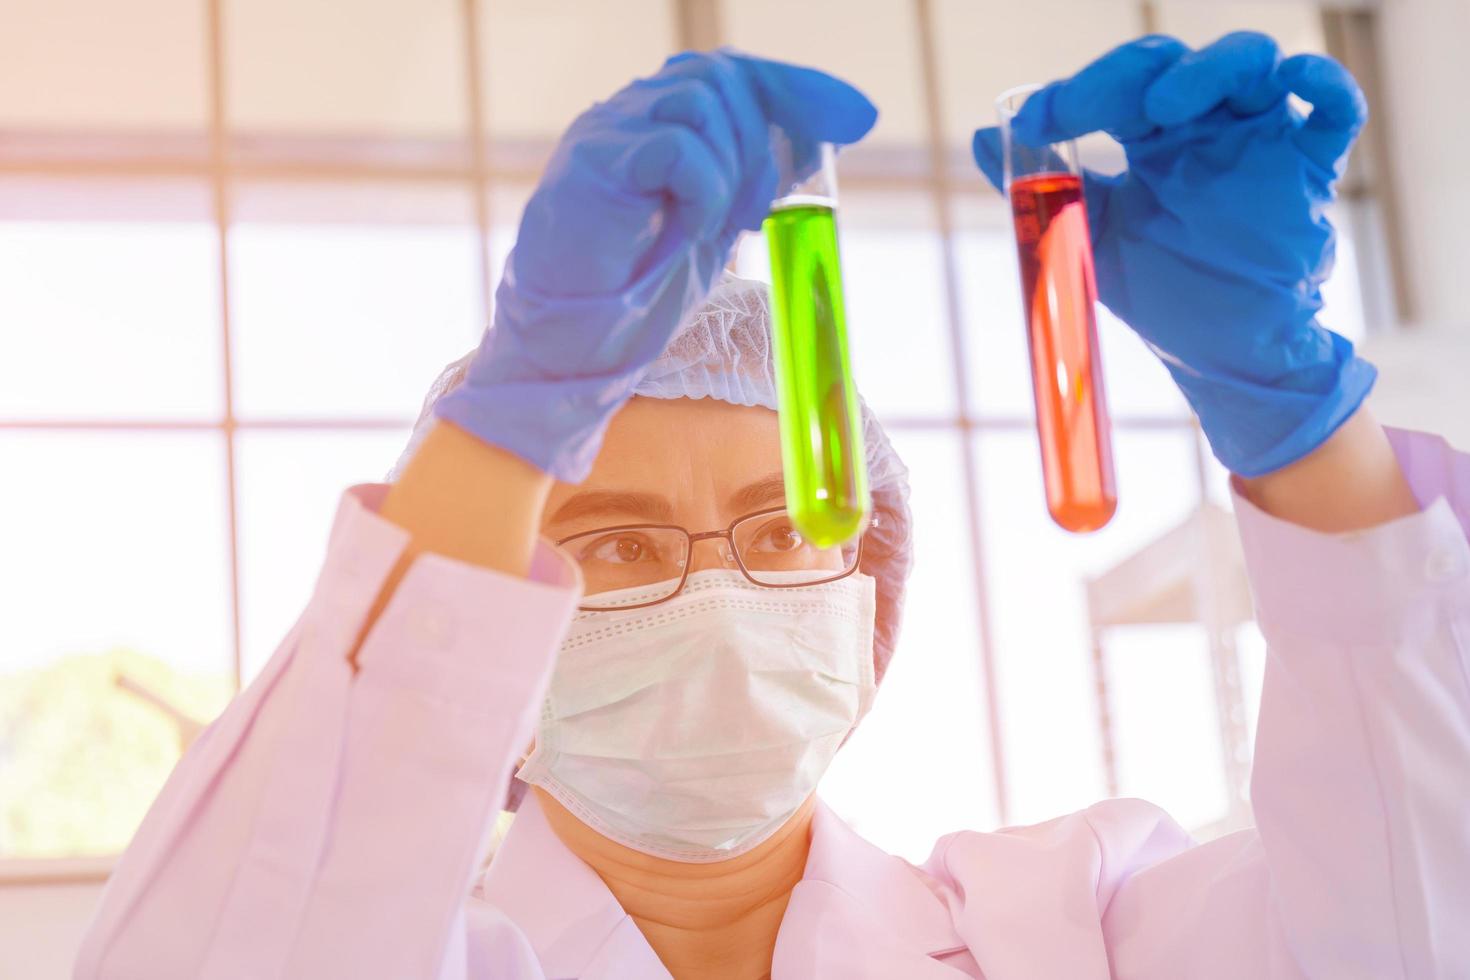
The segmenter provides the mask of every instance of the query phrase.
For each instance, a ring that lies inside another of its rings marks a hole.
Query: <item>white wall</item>
[[[1470,130],[1464,111],[1464,99],[1470,91],[1470,69],[1464,46],[1470,35],[1470,4],[1463,0],[1390,0],[1381,5],[1382,59],[1387,105],[1377,107],[1380,119],[1386,120],[1393,151],[1407,262],[1408,283],[1416,306],[1415,321],[1431,324],[1470,324],[1470,300],[1463,287],[1470,247]]]
[[[1470,130],[1462,107],[1470,86],[1470,64],[1464,54],[1465,39],[1470,36],[1470,3],[1465,0],[1386,0],[1379,7],[1383,98],[1373,109],[1386,130],[1393,159],[1405,258],[1406,283],[1413,308],[1408,329],[1374,337],[1364,346],[1364,354],[1381,369],[1372,404],[1376,415],[1387,424],[1436,432],[1461,449],[1470,448],[1470,390],[1464,383],[1464,368],[1470,361],[1470,299],[1462,286],[1470,266]]]

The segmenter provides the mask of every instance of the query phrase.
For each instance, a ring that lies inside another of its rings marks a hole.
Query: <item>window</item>
[[[0,775],[0,846],[6,854],[45,856],[116,851],[124,845],[178,756],[178,736],[170,720],[119,686],[122,679],[145,685],[197,717],[212,717],[234,690],[223,440],[209,431],[6,431],[0,437],[7,478],[0,482],[0,539],[6,542],[0,577],[5,596],[4,673],[0,688],[0,732],[4,735]]]
[[[75,0],[11,0],[0,17],[0,382],[0,593],[12,599],[0,621],[0,858],[110,853],[122,847],[193,730],[259,671],[306,601],[341,489],[389,470],[437,370],[476,344],[526,200],[557,136],[581,110],[681,47],[677,5],[663,0],[431,0],[410,6],[385,0],[142,0],[123,9]],[[717,5],[724,41],[759,55],[822,65],[862,86],[883,109],[873,137],[842,157],[841,233],[857,380],[912,470],[917,552],[901,645],[877,703],[823,784],[830,803],[877,844],[916,860],[942,832],[1040,819],[1090,803],[1108,790],[1084,583],[1228,493],[1166,371],[1124,325],[1103,314],[1101,332],[1116,438],[1121,509],[1105,531],[1081,539],[1058,531],[1044,514],[1009,214],[969,161],[970,132],[993,119],[992,97],[1011,84],[1060,76],[1146,27],[1135,0],[1039,0],[1027,5],[744,0]],[[1214,825],[1230,808],[1208,642],[1198,625],[1122,629],[1106,643],[1117,788],[1156,799],[1193,828]],[[1318,9],[1310,4],[1170,1],[1151,5],[1157,26],[1196,44],[1240,26],[1271,31],[1292,51],[1324,46]],[[1357,340],[1373,322],[1362,291],[1381,288],[1382,248],[1370,194],[1339,205],[1339,271],[1327,290],[1326,322]],[[1259,635],[1239,630],[1247,724],[1252,725],[1261,664]],[[765,275],[763,242],[748,235],[737,257],[740,272]]]

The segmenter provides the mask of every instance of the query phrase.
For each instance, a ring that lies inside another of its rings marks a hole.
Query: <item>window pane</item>
[[[206,5],[196,0],[131,0],[127,3],[97,3],[92,0],[7,0],[0,8],[0,130],[18,128],[53,132],[78,129],[140,132],[155,137],[181,131],[197,132],[207,126]]]
[[[21,178],[0,178],[0,324],[6,324],[6,354],[0,358],[0,417],[214,419],[222,412],[222,373],[217,241],[204,185],[188,182],[99,180],[95,182]]]
[[[1210,500],[1219,505],[1228,509],[1232,508],[1232,497],[1230,489],[1231,474],[1218,460],[1210,450],[1208,442],[1201,433],[1197,436],[1204,463],[1205,489]]]
[[[1119,430],[1114,441],[1120,504],[1113,522],[1095,534],[1077,537],[1057,529],[1045,511],[1038,453],[1034,435],[1028,432],[989,432],[978,436],[980,493],[992,632],[996,648],[1000,708],[1012,821],[1030,822],[1084,807],[1104,793],[1084,583],[1184,520],[1199,500],[1190,432],[1147,432]],[[1112,657],[1128,657],[1129,639],[1121,636],[1109,647]]]
[[[1266,33],[1275,38],[1285,52],[1323,51],[1325,43],[1322,35],[1321,4],[1304,2],[1281,2],[1277,0],[1213,0],[1203,3],[1193,0],[1160,0],[1155,6],[1160,31],[1177,37],[1193,47],[1201,47],[1232,31],[1249,30]]]
[[[875,129],[852,154],[865,157],[873,149],[927,145],[915,14],[910,3],[856,4],[835,0],[817,0],[796,5],[778,0],[743,0],[720,7],[727,39],[734,47],[765,57],[814,66],[843,78],[863,90],[881,110]]]
[[[426,137],[462,141],[466,133],[466,77],[460,4],[450,0],[423,0],[409,5],[387,0],[315,0],[309,4],[282,0],[232,0],[225,11],[229,123],[237,132],[255,136],[303,133],[372,137],[395,136]]]
[[[848,192],[842,198],[841,213],[843,276],[849,303],[854,373],[874,409],[886,415],[954,417],[959,412],[953,377],[949,321],[946,307],[942,251],[930,199],[923,194],[862,194]]]
[[[1356,343],[1362,343],[1367,336],[1369,315],[1365,308],[1364,269],[1359,253],[1360,241],[1370,247],[1378,243],[1371,239],[1372,227],[1367,220],[1371,205],[1354,206],[1348,203],[1339,203],[1331,208],[1330,218],[1337,232],[1335,261],[1332,273],[1322,287],[1323,308],[1318,318],[1322,324]]]
[[[883,416],[920,416],[954,418],[958,410],[954,389],[941,248],[929,197],[921,194],[843,192],[839,220],[843,274],[854,375],[864,398]],[[763,236],[757,233],[742,237],[736,267],[739,274],[769,282],[769,265]]]
[[[968,197],[955,200],[957,223],[955,243],[961,301],[964,314],[966,354],[968,362],[971,405],[982,415],[1027,416],[1034,414],[1024,318],[1022,308],[1015,246],[1008,211],[1000,198],[983,200]]]
[[[908,585],[900,644],[872,710],[839,755],[822,785],[822,796],[860,832],[886,850],[922,862],[940,835],[963,829],[991,829],[997,822],[980,650],[976,594],[968,537],[959,437],[953,433],[890,432],[911,475],[916,564]]]
[[[1005,204],[998,196],[984,198],[967,196],[958,200],[956,245],[965,322],[972,402],[982,415],[1031,417],[1034,413],[1029,360],[1013,231]],[[1125,324],[1098,304],[1098,333],[1110,412],[1115,419],[1131,416],[1185,417],[1188,407],[1162,363]]]
[[[1177,821],[1188,828],[1204,827],[1225,817],[1229,808],[1210,653],[1203,628],[1186,626],[1150,626],[1112,630],[1105,640],[1110,704],[1121,796],[1145,799],[1164,808]]]
[[[305,607],[324,558],[330,528],[341,494],[352,484],[382,481],[408,440],[408,429],[362,432],[242,432],[238,438],[243,675],[246,684],[259,672]],[[422,378],[420,401],[433,378]]]
[[[7,479],[0,482],[0,593],[10,597],[0,628],[0,854],[35,856],[117,851],[124,846],[179,754],[179,731],[164,713],[116,687],[119,672],[159,693],[193,718],[208,721],[222,708],[234,684],[222,441],[215,434],[106,434],[0,433],[0,456],[6,460]]]
[[[609,96],[635,78],[653,74],[678,47],[672,20],[673,5],[663,0],[614,0],[592,4],[570,0],[512,0],[479,4],[482,59],[482,89],[488,130],[497,140],[528,141],[546,144],[557,137],[580,112]]]
[[[999,93],[1014,86],[1072,75],[1111,47],[1143,33],[1139,4],[1134,0],[1032,0],[1026,3],[980,4],[967,0],[936,0],[934,11],[946,139],[963,163],[963,173],[977,184],[983,181],[968,155],[974,129],[995,123],[994,100]]]
[[[480,249],[467,190],[404,184],[299,185],[249,184],[238,191],[235,225],[231,228],[232,312],[237,413],[244,417],[413,418],[430,382],[444,364],[471,349],[481,335]]]
[[[1266,644],[1258,626],[1253,622],[1236,629],[1235,640],[1241,664],[1242,698],[1245,704],[1248,735],[1250,744],[1254,747],[1265,670]]]

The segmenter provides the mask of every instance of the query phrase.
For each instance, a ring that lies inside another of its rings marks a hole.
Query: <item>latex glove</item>
[[[686,314],[700,305],[720,273],[740,231],[759,229],[777,189],[778,176],[769,138],[772,123],[790,135],[796,153],[809,155],[818,142],[852,143],[873,126],[877,111],[858,89],[816,70],[724,53],[676,55],[653,77],[636,81],[578,117],[563,137],[526,209],[497,294],[494,321],[469,365],[464,383],[437,403],[436,416],[513,452],[566,483],[586,478],[610,417],[630,397],[644,370],[660,355]]]
[[[1197,52],[1169,37],[1149,36],[1115,49],[1070,79],[1052,83],[1031,96],[1013,121],[1013,138],[1033,146],[1103,130],[1123,143],[1129,168],[1118,176],[1084,176],[1100,300],[1159,354],[1188,399],[1217,457],[1236,474],[1254,477],[1285,466],[1317,448],[1356,410],[1376,379],[1373,367],[1354,355],[1351,343],[1319,325],[1320,287],[1332,268],[1335,234],[1325,215],[1352,143],[1366,118],[1366,102],[1350,74],[1334,60],[1313,54],[1281,59],[1275,42],[1261,34],[1236,32]],[[998,130],[992,127],[975,133],[974,156],[989,180],[1000,188],[1003,167]],[[1288,105],[1288,91],[1314,106],[1305,119]]]

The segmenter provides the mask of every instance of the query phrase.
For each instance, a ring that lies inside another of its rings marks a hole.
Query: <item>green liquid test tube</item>
[[[826,549],[848,542],[865,529],[871,508],[859,406],[850,370],[833,198],[794,194],[778,200],[763,224],[771,269],[773,345],[788,512],[796,528],[815,546]]]

